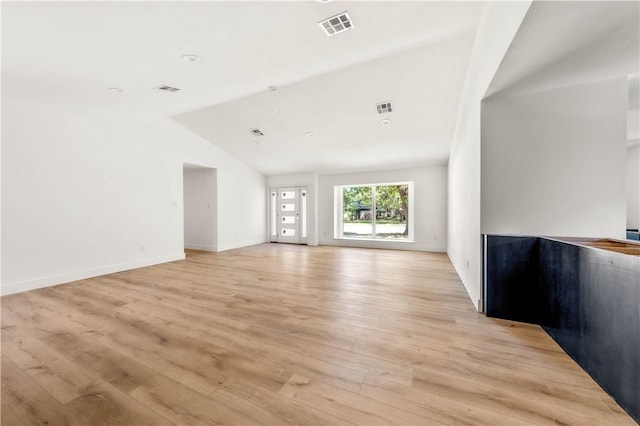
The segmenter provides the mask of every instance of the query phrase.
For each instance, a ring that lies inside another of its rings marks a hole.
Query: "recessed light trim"
[[[276,91],[277,89],[277,87],[273,85],[269,86],[268,85],[268,90],[272,91]]]
[[[313,132],[309,132],[311,131],[307,132],[306,131],[306,136],[308,137],[312,137],[314,135]]]
[[[190,54],[185,54],[181,56],[181,58],[182,60],[189,63],[195,63],[200,61],[201,59],[198,55]]]
[[[338,33],[346,31],[354,27],[353,22],[350,17],[347,11],[343,12],[318,22],[318,24],[323,30],[327,36],[332,36]]]
[[[380,124],[384,126],[387,126],[391,124],[391,120],[389,119],[385,119],[381,120]]]
[[[108,89],[109,92],[116,93],[120,93],[124,92],[124,89],[117,87],[112,87]]]
[[[256,140],[254,140],[253,143],[254,146],[259,146],[261,145],[260,141]]]

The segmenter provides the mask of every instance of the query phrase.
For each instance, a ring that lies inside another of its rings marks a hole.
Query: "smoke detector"
[[[176,92],[180,90],[181,89],[165,85],[162,85],[155,88],[153,89],[156,90],[160,90],[170,92]]]
[[[383,102],[376,105],[377,109],[377,110],[379,114],[388,113],[392,112],[392,107],[390,102]]]
[[[250,130],[253,135],[258,136],[264,136],[263,131],[262,133],[259,129],[255,128],[257,129],[252,129]]]
[[[185,54],[181,56],[181,59],[186,62],[193,63],[198,62],[202,59],[198,56],[193,54]]]
[[[353,28],[353,22],[346,11],[339,14],[318,22],[318,24],[325,32],[327,36],[331,36],[336,34],[347,30]]]

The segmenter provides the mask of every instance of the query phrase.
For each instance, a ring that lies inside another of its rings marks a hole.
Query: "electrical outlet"
[[[466,266],[468,270],[469,268],[469,266],[470,264],[468,259],[466,262]]]
[[[145,252],[146,248],[144,245],[141,245],[140,247],[140,251],[143,252]]]

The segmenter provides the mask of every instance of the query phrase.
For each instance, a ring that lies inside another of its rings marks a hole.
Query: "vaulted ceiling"
[[[604,79],[627,76],[638,73],[640,66],[640,1],[558,1],[554,2],[540,1],[532,4],[502,63],[491,84],[486,95],[490,96],[500,93],[512,96],[568,86],[584,84]],[[637,96],[631,87],[632,99]]]
[[[160,115],[174,120],[268,175],[304,171],[332,172],[403,167],[447,162],[475,33],[484,6],[483,2],[319,2],[228,2],[74,2],[2,3],[2,63],[3,95],[65,105],[110,108],[128,113]],[[318,21],[347,10],[355,26],[349,30],[329,37],[319,28]],[[392,101],[393,112],[379,116],[375,103]],[[177,93],[152,90],[163,84],[181,89]],[[199,55],[201,61],[192,63],[180,60],[183,54]],[[256,137],[249,130],[259,128],[265,135]],[[384,118],[391,120],[386,127],[380,123]]]
[[[162,116],[179,123],[267,175],[300,172],[339,172],[443,164],[447,162],[465,82],[476,31],[488,2],[425,1],[310,1],[108,2],[2,2],[2,95],[62,105],[113,109],[126,113]],[[535,2],[487,94],[506,91],[515,94],[608,77],[616,73],[638,72],[638,2],[561,2]],[[353,22],[353,29],[328,37],[317,22],[347,10]],[[377,102],[392,102],[393,112],[378,115]],[[188,63],[180,58],[186,54],[198,55],[201,61]],[[153,90],[162,84],[181,89],[176,92]],[[265,135],[257,137],[250,132],[257,127]]]

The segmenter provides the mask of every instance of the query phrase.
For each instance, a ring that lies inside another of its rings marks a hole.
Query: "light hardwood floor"
[[[59,424],[89,425],[204,424],[350,424],[373,425],[487,424],[496,425],[533,424],[636,424],[539,327],[487,318],[476,312],[445,254],[267,244],[220,253],[188,252],[186,260],[111,275],[15,295],[2,297],[2,425]]]

